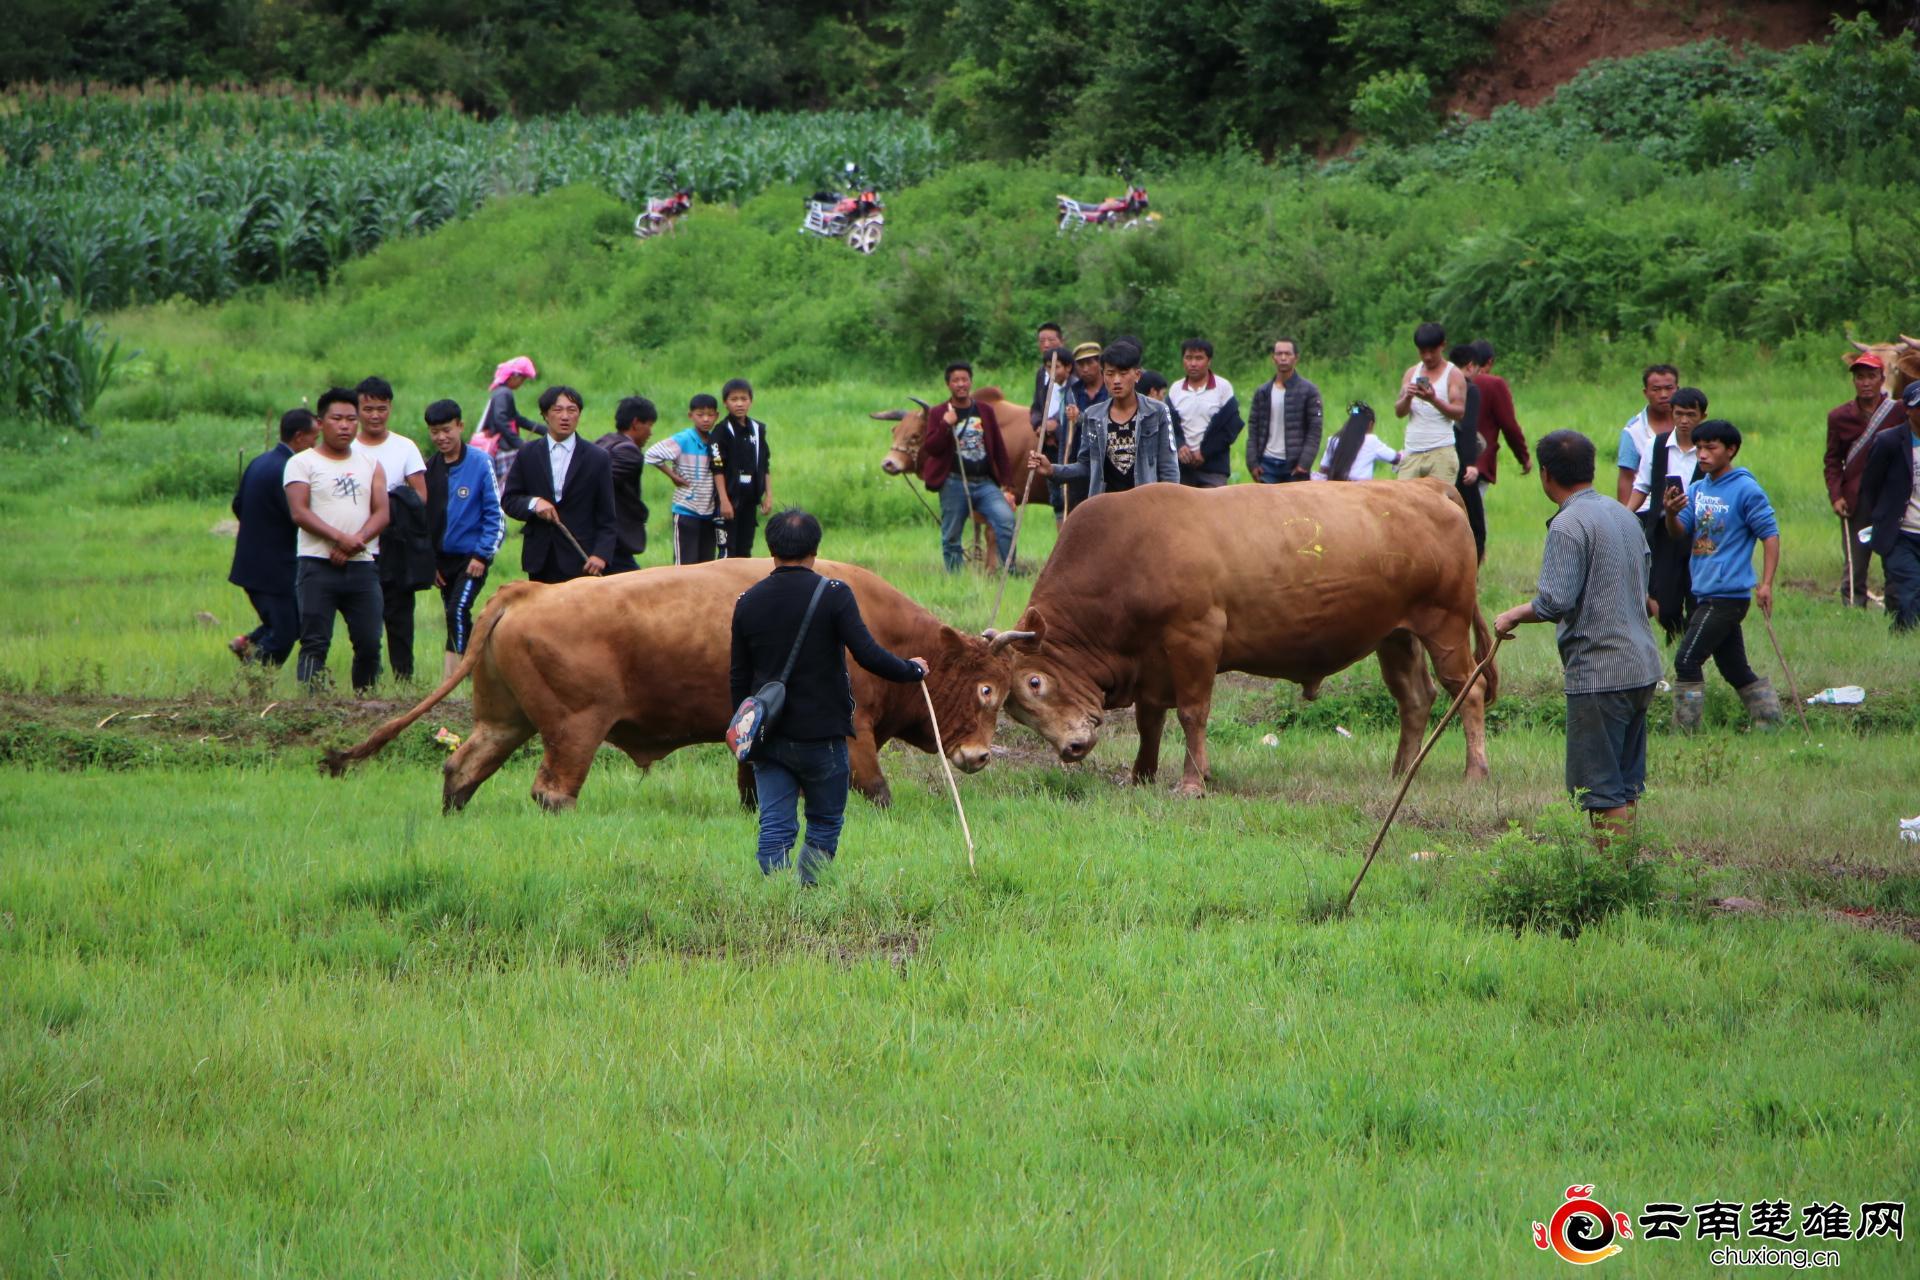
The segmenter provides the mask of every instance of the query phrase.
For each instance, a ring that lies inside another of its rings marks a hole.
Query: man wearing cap
[[[1081,342],[1073,348],[1073,375],[1068,381],[1063,409],[1064,421],[1051,449],[1046,450],[1048,457],[1055,462],[1071,462],[1077,452],[1082,429],[1082,415],[1093,405],[1106,401],[1110,397],[1104,382],[1101,345],[1096,342]],[[1083,478],[1062,483],[1066,509],[1085,501],[1088,495],[1088,481]]]
[[[1872,524],[1872,550],[1881,555],[1887,590],[1887,606],[1895,633],[1910,630],[1920,623],[1920,483],[1916,483],[1916,471],[1920,471],[1920,381],[1907,386],[1900,400],[1906,419],[1876,433],[1869,448],[1860,487],[1862,520]]]
[[[1860,494],[1868,455],[1874,436],[1889,425],[1897,427],[1903,418],[1900,404],[1884,392],[1884,364],[1879,356],[1868,352],[1851,354],[1848,364],[1854,387],[1854,397],[1828,413],[1824,468],[1826,485],[1832,509],[1840,518],[1843,552],[1841,593],[1848,605],[1868,606],[1868,574],[1873,551],[1854,536],[1865,524],[1855,518],[1861,511]]]

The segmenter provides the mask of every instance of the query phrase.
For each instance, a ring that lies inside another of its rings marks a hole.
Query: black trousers
[[[1860,528],[1851,520],[1841,521],[1843,549],[1843,582],[1842,597],[1847,603],[1864,608],[1869,604],[1867,593],[1869,568],[1872,560],[1871,544],[1861,544],[1856,537],[1849,537],[1848,533],[1857,534]]]
[[[1743,689],[1758,680],[1747,659],[1741,623],[1750,608],[1750,599],[1707,598],[1695,600],[1693,611],[1675,654],[1676,680],[1686,683],[1699,683],[1703,678],[1705,662],[1710,655],[1722,677],[1736,690]]]
[[[280,666],[291,654],[300,635],[300,610],[296,596],[291,593],[270,593],[248,589],[247,594],[261,624],[247,636],[252,645],[250,659],[269,666]]]
[[[1476,546],[1477,561],[1484,562],[1487,532],[1483,499],[1478,483],[1469,484],[1456,482],[1456,489],[1463,501]]]
[[[751,504],[743,506],[736,504],[734,520],[722,522],[726,535],[721,553],[723,558],[748,558],[752,556],[757,527],[757,511]]]
[[[674,548],[674,564],[679,565],[704,563],[716,559],[718,526],[712,517],[691,515],[675,512],[671,516]]]
[[[296,588],[301,618],[301,642],[297,670],[300,681],[310,683],[325,672],[336,612],[345,619],[353,653],[351,673],[355,692],[369,691],[379,676],[383,604],[383,593],[374,561],[351,561],[338,567],[326,559],[300,556]]]
[[[415,592],[402,585],[382,582],[383,605],[382,614],[391,668],[398,679],[411,680],[414,674]]]
[[[466,570],[473,557],[465,555],[441,555],[437,562],[437,570],[445,585],[439,588],[445,617],[445,652],[465,654],[471,633],[473,605],[485,583],[487,575],[484,571],[478,578],[468,577]]]

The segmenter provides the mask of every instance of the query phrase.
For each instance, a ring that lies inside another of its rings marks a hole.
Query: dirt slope
[[[1775,50],[1816,39],[1827,31],[1833,5],[1780,0],[1733,4],[1719,0],[1552,0],[1548,5],[1519,8],[1504,21],[1494,36],[1495,54],[1487,64],[1464,72],[1446,108],[1482,117],[1502,103],[1538,104],[1590,62],[1719,37],[1737,46],[1750,43]]]

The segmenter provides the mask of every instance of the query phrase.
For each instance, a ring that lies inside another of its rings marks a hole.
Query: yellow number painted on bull
[[[1322,525],[1318,520],[1308,517],[1291,517],[1283,522],[1283,540],[1292,540],[1294,525],[1312,525],[1312,531],[1301,538],[1300,545],[1295,548],[1296,554],[1315,557],[1321,557],[1325,551],[1321,541]]]

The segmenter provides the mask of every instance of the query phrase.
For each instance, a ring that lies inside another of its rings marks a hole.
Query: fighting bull
[[[1013,469],[1012,501],[1017,506],[1029,501],[1046,502],[1048,493],[1045,480],[1030,470],[1029,455],[1038,445],[1028,406],[1008,404],[999,387],[987,387],[976,394],[978,404],[990,405]],[[881,461],[881,470],[888,476],[916,477],[929,404],[909,396],[916,408],[872,412],[870,418],[893,423],[891,445]],[[998,547],[992,536],[982,537],[988,531],[985,518],[976,513],[973,519],[973,556],[991,569],[998,566]]]
[[[1216,672],[1237,671],[1298,682],[1312,698],[1323,679],[1373,652],[1400,711],[1401,733],[1393,773],[1403,773],[1417,753],[1435,696],[1421,650],[1451,694],[1458,695],[1492,637],[1478,606],[1475,546],[1462,504],[1450,486],[1425,478],[1415,482],[1241,486],[1210,492],[1163,484],[1094,498],[1075,509],[1015,631],[989,635],[993,650],[1013,656],[1011,716],[1041,734],[1068,763],[1089,755],[1108,710],[1135,704],[1140,743],[1132,777],[1143,784],[1156,776],[1166,713],[1176,711],[1188,745],[1180,791],[1199,796],[1208,772],[1206,729]],[[1498,689],[1492,664],[1462,704],[1468,778],[1487,775],[1484,710]]]
[[[457,812],[513,752],[537,733],[545,746],[531,796],[549,810],[572,807],[603,740],[622,750],[643,769],[683,746],[722,740],[730,717],[729,676],[732,607],[741,593],[771,572],[772,560],[730,559],[696,566],[659,568],[556,585],[515,582],[500,588],[483,612],[462,662],[432,694],[349,750],[328,753],[324,766],[337,777],[351,763],[372,756],[472,675],[474,728],[444,766],[443,808]],[[1008,665],[983,639],[956,632],[867,569],[822,560],[817,571],[851,586],[871,634],[895,654],[925,656],[930,664],[927,682],[945,742],[937,743],[920,686],[886,682],[854,664],[849,669],[855,703],[855,736],[848,741],[853,786],[881,806],[891,801],[877,752],[894,738],[928,752],[942,749],[955,768],[974,773],[989,764],[992,736],[1008,687]],[[739,772],[742,803],[754,803],[750,770]]]

